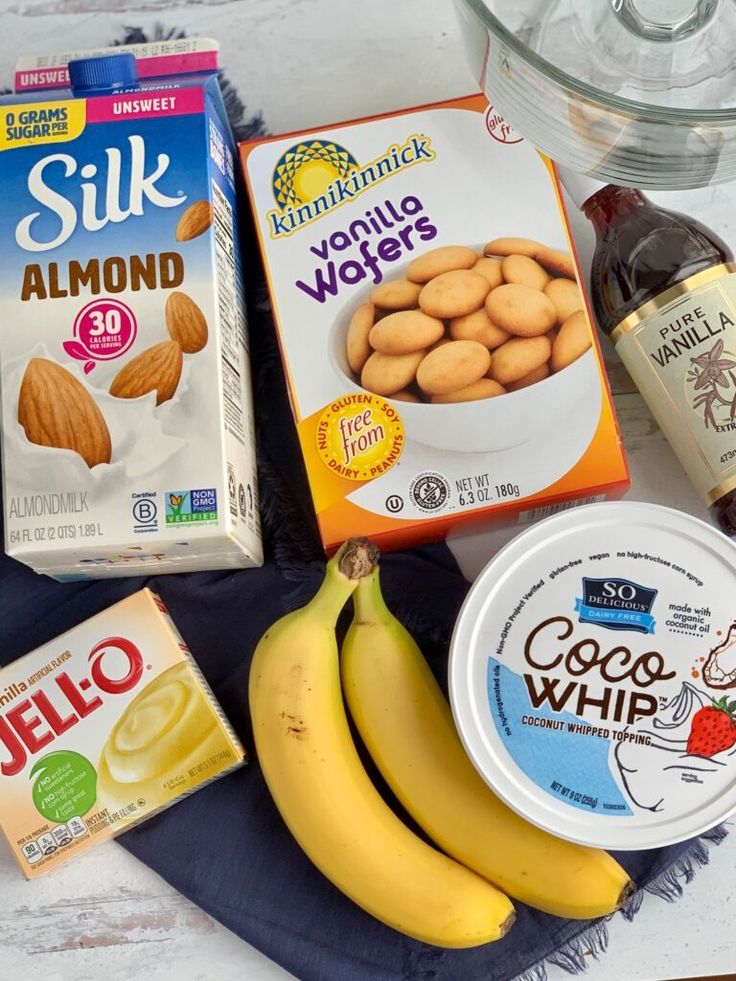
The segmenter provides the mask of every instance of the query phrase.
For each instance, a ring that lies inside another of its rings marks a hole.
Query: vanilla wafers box
[[[350,535],[368,535],[384,548],[401,547],[494,522],[526,521],[574,504],[623,494],[629,477],[555,168],[512,129],[482,95],[466,98],[240,145],[243,168],[264,260],[295,418],[323,542],[329,551]]]

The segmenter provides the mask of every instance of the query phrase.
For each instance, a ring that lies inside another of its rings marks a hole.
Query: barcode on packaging
[[[528,523],[538,521],[557,513],[588,504],[600,503],[606,499],[605,495],[595,495],[531,509],[520,512],[518,518],[518,523]]]

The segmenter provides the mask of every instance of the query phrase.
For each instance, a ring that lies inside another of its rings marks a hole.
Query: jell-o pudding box
[[[27,879],[43,874],[92,845],[115,836],[245,763],[245,752],[158,595],[145,588],[0,670],[0,826]]]
[[[16,75],[17,94],[0,101],[0,351],[5,542],[8,553],[39,572],[66,579],[243,567],[261,564],[251,387],[237,217],[236,155],[217,80],[217,47],[213,42],[188,40],[21,60]]]
[[[482,523],[531,521],[578,503],[622,495],[629,482],[617,425],[554,167],[505,122],[484,96],[474,96],[241,145],[243,168],[266,269],[297,428],[323,542],[329,552],[350,536],[367,535],[382,548],[399,548],[477,529]]]

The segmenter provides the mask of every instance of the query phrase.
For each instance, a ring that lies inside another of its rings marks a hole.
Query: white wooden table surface
[[[262,109],[271,132],[286,131],[464,94],[475,87],[466,69],[451,0],[376,0],[358,5],[348,0],[194,0],[176,5],[163,0],[140,0],[139,5],[121,0],[0,0],[0,84],[10,86],[11,68],[18,53],[109,43],[131,24],[151,31],[156,23],[220,39],[226,71],[251,111]],[[24,882],[4,843],[0,841],[0,979],[10,981],[95,981],[99,978],[145,981],[278,981],[290,976],[201,911],[113,842],[99,847],[61,871],[33,883]],[[660,981],[697,975],[728,974],[736,968],[736,828],[674,906],[648,895],[632,925],[617,917],[611,922],[609,953],[589,967],[588,981]],[[630,498],[657,501],[703,516],[705,512],[637,393],[609,349],[610,376],[633,477]],[[703,219],[733,243],[736,189],[722,188],[659,199]],[[452,543],[465,572],[471,579],[511,532],[499,531]],[[578,238],[584,255],[590,252],[590,231],[581,220]],[[549,981],[567,976],[553,967]]]

